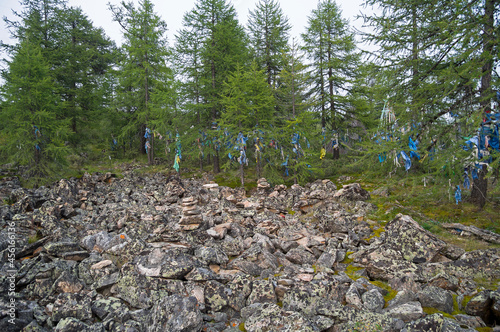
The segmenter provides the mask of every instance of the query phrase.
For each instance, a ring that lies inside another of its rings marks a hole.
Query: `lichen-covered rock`
[[[344,315],[338,323],[334,327],[334,331],[340,332],[343,331],[373,331],[396,332],[400,331],[404,324],[401,320],[388,316],[390,315],[372,312],[353,309],[354,310],[345,310]]]
[[[211,264],[224,265],[228,263],[229,259],[228,257],[223,251],[216,247],[208,247],[202,246],[204,247],[198,247],[195,251],[194,255],[199,259],[200,259],[208,264]]]
[[[345,296],[345,299],[346,303],[358,309],[360,309],[363,307],[363,303],[359,292],[357,287],[353,284],[351,284]]]
[[[48,254],[56,256],[60,256],[64,253],[78,251],[82,250],[81,249],[78,243],[74,242],[49,242],[51,243],[47,243],[44,247],[45,250]]]
[[[484,322],[480,317],[461,314],[456,314],[458,315],[454,315],[454,317],[458,323],[463,326],[467,326],[472,329],[481,328],[486,326]]]
[[[109,298],[104,298],[94,301],[91,306],[92,311],[101,321],[110,318],[119,322],[123,323],[128,320],[130,316],[128,307],[123,303],[120,299],[112,297],[107,297]]]
[[[412,302],[401,303],[387,308],[386,312],[389,316],[403,320],[404,322],[408,322],[416,320],[424,316],[424,312],[421,303],[417,301],[410,301]]]
[[[465,312],[470,315],[474,316],[478,316],[482,318],[485,323],[489,324],[493,323],[494,319],[492,311],[493,299],[492,301],[491,295],[492,291],[486,290],[481,292],[476,295],[466,304],[465,308]]]
[[[251,312],[245,319],[244,326],[248,332],[276,332],[280,331],[287,332],[308,332],[319,331],[319,329],[310,321],[297,312],[287,311],[279,307],[278,305],[270,303],[256,303],[250,306]]]
[[[451,314],[453,311],[453,299],[452,294],[448,291],[438,287],[432,286],[428,286],[416,295],[423,307],[427,307],[434,308],[447,313]]]
[[[52,315],[53,321],[58,322],[62,319],[71,317],[83,321],[89,320],[92,318],[91,303],[91,299],[87,296],[79,294],[63,293],[58,296],[54,304]]]
[[[88,325],[77,319],[73,317],[68,317],[61,320],[54,329],[54,332],[79,332],[86,331],[89,329],[89,325]]]
[[[441,329],[441,332],[474,332],[477,330],[470,328],[463,328],[459,323],[454,320],[449,318],[445,318],[444,322]]]
[[[491,309],[494,316],[497,322],[500,322],[500,286],[499,289],[498,289],[490,294],[490,298],[492,299],[493,303]]]
[[[385,226],[386,234],[386,243],[392,248],[401,252],[405,260],[418,264],[426,262],[431,262],[441,250],[446,247],[446,243],[424,229],[414,220],[410,216],[399,214]]]
[[[236,275],[231,282],[227,285],[231,291],[231,295],[229,298],[229,304],[233,309],[240,312],[242,308],[246,306],[247,298],[251,294],[252,290],[252,286],[253,284],[251,280],[242,275]]]
[[[401,332],[420,332],[424,331],[429,332],[440,332],[444,324],[445,320],[442,314],[432,314],[420,319],[411,322],[405,325]]]
[[[208,281],[205,285],[204,293],[205,295],[205,302],[208,308],[214,312],[220,311],[229,304],[229,300],[232,294],[232,291],[219,282],[215,281]]]
[[[359,183],[354,183],[346,185],[335,193],[333,197],[338,200],[355,202],[358,201],[365,201],[370,199],[370,195],[369,192],[362,188]]]
[[[249,296],[247,300],[247,306],[255,303],[276,303],[277,301],[273,284],[270,280],[254,280],[252,283],[252,291]]]
[[[364,292],[361,297],[363,302],[363,307],[368,310],[370,311],[379,312],[384,308],[385,302],[383,295],[377,290],[375,289],[374,289]]]
[[[184,297],[177,295],[172,295],[159,300],[153,307],[147,321],[146,331],[151,332],[161,332],[165,331],[178,332],[194,332],[201,331],[203,320],[202,315],[197,306],[196,298],[192,297]]]
[[[421,308],[421,303],[417,301],[417,295],[414,291],[410,290],[402,290],[397,293],[395,297],[389,301],[387,307],[389,308],[393,307],[397,307],[403,304],[410,302],[418,302]]]
[[[151,277],[161,277],[171,279],[180,279],[187,275],[194,268],[197,263],[193,256],[171,250],[162,251],[161,249],[155,249],[147,256],[141,256],[137,262],[137,271],[141,274]]]
[[[183,288],[182,283],[167,284],[168,280],[163,281],[145,276],[134,272],[128,271],[119,278],[118,282],[111,287],[110,291],[114,296],[123,300],[135,308],[149,308],[160,299],[174,293],[178,293],[182,294],[185,290]]]
[[[327,294],[327,288],[320,285],[314,284],[310,284],[306,285],[293,288],[286,292],[283,298],[283,308],[288,311],[295,311],[299,312],[305,316],[310,317],[316,315],[318,308],[321,307],[323,301],[324,301]]]
[[[364,217],[374,207],[359,185],[345,186],[339,193],[329,179],[287,189],[283,184],[272,189],[263,179],[257,193],[214,185],[203,187],[209,180],[168,178],[161,174],[147,175],[132,171],[138,166],[128,166],[119,180],[110,174],[85,175],[80,179],[63,180],[51,187],[19,190],[13,194],[16,204],[0,206],[0,226],[13,221],[18,235],[15,268],[16,306],[16,327],[29,331],[48,331],[57,330],[141,332],[145,330],[235,332],[242,322],[248,331],[385,331],[389,332],[414,331],[467,332],[480,327],[492,327],[497,324],[500,311],[500,290],[480,293],[479,279],[494,282],[500,278],[500,247],[467,252],[436,238],[407,216],[399,215],[384,227]],[[11,266],[8,261],[9,236],[4,228],[0,233],[0,297],[8,293]],[[450,294],[457,294],[458,310],[464,310],[465,299],[474,296],[465,309],[470,315],[454,315],[455,320],[423,313],[435,310],[451,312]],[[388,291],[375,281],[387,281],[390,288],[398,293],[383,309]],[[7,301],[0,301],[1,325],[7,327]],[[16,188],[3,188],[4,179],[0,179],[0,197]],[[28,238],[34,235],[44,238],[29,245]]]

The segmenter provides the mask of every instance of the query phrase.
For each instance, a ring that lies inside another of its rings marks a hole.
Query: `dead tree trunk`
[[[486,178],[487,170],[487,166],[483,164],[481,169],[478,172],[478,179],[473,179],[473,183],[471,193],[470,201],[477,206],[482,209],[486,203],[488,178]]]

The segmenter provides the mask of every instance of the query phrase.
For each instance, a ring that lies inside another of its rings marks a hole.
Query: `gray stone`
[[[416,320],[423,317],[424,315],[423,309],[421,303],[417,301],[411,301],[413,302],[408,302],[396,304],[386,309],[386,312],[389,316],[403,320],[404,322],[408,322]]]
[[[428,286],[416,295],[423,307],[431,307],[450,314],[453,312],[453,298],[450,292],[438,287],[432,286]]]
[[[85,331],[89,329],[89,326],[81,321],[73,317],[68,317],[63,319],[62,319],[57,325],[54,330],[54,332],[80,332]]]
[[[481,317],[486,324],[491,323],[493,319],[492,316],[491,308],[493,304],[493,299],[492,301],[491,296],[492,291],[486,290],[481,292],[476,295],[466,304],[465,309],[466,313],[473,316],[477,316]]]
[[[215,247],[198,247],[195,251],[194,256],[204,261],[208,264],[226,265],[229,260],[227,255],[221,250]]]
[[[425,317],[408,323],[400,332],[420,332],[424,331],[429,332],[441,332],[445,321],[443,315],[439,314],[433,314]]]
[[[284,310],[275,304],[269,303],[261,304],[263,303],[257,303],[253,305],[252,313],[246,318],[244,325],[245,329],[249,332],[281,331],[296,332],[308,332],[319,331],[316,326],[303,316],[296,312]]]
[[[288,260],[293,263],[299,265],[306,264],[312,265],[316,262],[316,258],[313,254],[306,250],[300,247],[289,250],[285,256],[287,260]]]
[[[79,294],[63,293],[58,296],[56,301],[54,305],[52,316],[53,321],[58,322],[63,319],[71,317],[83,321],[89,320],[92,318],[91,303],[91,299],[87,296]]]
[[[202,315],[197,306],[196,298],[192,297],[184,297],[177,295],[173,295],[161,299],[155,304],[151,310],[151,313],[147,320],[147,324],[146,331],[151,332],[161,332],[165,331],[178,332],[191,332],[201,331],[203,320]]]
[[[385,301],[383,296],[378,290],[374,289],[372,289],[362,294],[363,307],[368,310],[378,312],[382,310],[385,304]]]
[[[252,283],[252,291],[249,296],[247,300],[247,306],[255,303],[276,303],[277,301],[274,289],[273,283],[269,280],[254,280]]]

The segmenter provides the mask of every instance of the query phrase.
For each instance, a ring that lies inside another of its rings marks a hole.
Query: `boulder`
[[[286,311],[275,304],[271,303],[255,303],[248,307],[242,309],[242,317],[244,320],[244,326],[247,332],[285,331],[308,332],[318,331],[317,327],[310,321],[297,312],[291,311]]]
[[[338,200],[343,201],[349,201],[353,202],[360,201],[365,201],[370,199],[370,195],[369,192],[362,188],[359,183],[353,183],[351,184],[343,185],[343,187],[335,193],[333,197]]]
[[[152,307],[150,316],[149,314],[145,331],[152,332],[161,332],[165,331],[178,332],[191,332],[201,331],[203,322],[203,317],[197,306],[197,301],[195,297],[184,297],[177,295],[172,295],[161,299]]]
[[[453,299],[452,294],[448,291],[444,289],[438,287],[432,286],[428,286],[416,295],[423,307],[427,307],[434,308],[447,313],[450,314],[453,312]]]

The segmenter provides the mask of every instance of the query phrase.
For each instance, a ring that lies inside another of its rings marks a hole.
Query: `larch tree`
[[[198,91],[191,100],[196,104],[190,106],[199,116],[201,120],[200,128],[217,128],[216,124],[219,120],[223,111],[222,104],[222,96],[223,86],[238,64],[246,64],[248,59],[247,38],[243,28],[238,22],[234,7],[225,0],[197,0],[195,8],[185,14],[183,21],[183,28],[177,36],[177,50],[183,53],[177,56],[184,58],[181,65],[185,66],[183,72],[185,76],[181,79]],[[213,150],[214,173],[218,173],[220,169],[218,148],[221,144],[215,143],[217,134],[215,130],[211,135],[214,139]],[[199,43],[189,43],[185,36],[196,35]],[[186,66],[190,66],[195,63],[195,70],[186,70]]]
[[[282,59],[283,67],[279,73],[278,78],[278,82],[277,101],[280,105],[281,113],[282,116],[286,116],[288,120],[292,120],[308,107],[308,103],[306,99],[307,86],[310,80],[307,66],[304,64],[303,55],[298,44],[293,40],[291,44],[282,52]]]
[[[277,76],[283,67],[282,58],[282,52],[287,48],[291,27],[278,2],[274,0],[260,0],[257,4],[255,9],[249,13],[248,30],[254,58],[259,64],[261,68],[265,70],[268,84],[275,89],[277,88]]]
[[[76,144],[86,142],[99,131],[91,130],[95,126],[100,114],[104,114],[107,106],[106,96],[112,93],[107,89],[106,76],[110,71],[114,60],[114,43],[104,33],[102,29],[94,27],[92,23],[80,8],[70,7],[61,11],[59,16],[60,22],[59,45],[54,51],[54,75],[59,87],[58,91],[61,97],[62,105],[62,113],[64,117],[70,119],[73,136],[72,142]]]
[[[318,7],[311,12],[305,32],[302,36],[304,43],[303,49],[310,61],[310,69],[312,81],[309,95],[313,100],[313,104],[321,119],[321,126],[337,132],[343,129],[353,112],[350,100],[350,93],[356,73],[356,69],[359,63],[360,56],[356,46],[354,33],[350,29],[348,21],[342,18],[340,9],[334,0],[323,0],[318,3]],[[338,148],[334,152],[334,156],[338,158]]]
[[[220,124],[234,134],[240,133],[251,142],[258,139],[262,130],[269,128],[274,124],[275,120],[273,113],[275,102],[272,89],[267,83],[267,78],[264,71],[260,70],[255,60],[248,69],[240,66],[229,76],[228,80],[224,85],[224,93],[222,101],[224,108]],[[257,174],[260,177],[262,166],[262,160],[261,147],[257,146],[255,151]],[[240,169],[241,185],[244,186],[243,167],[244,162],[240,158]],[[246,158],[248,158],[246,150],[244,152]]]
[[[0,118],[3,124],[3,134],[6,139],[2,146],[3,154],[8,156],[8,160],[19,166],[27,167],[26,176],[34,179],[34,184],[37,185],[43,182],[44,178],[52,176],[56,170],[65,164],[65,158],[70,151],[64,144],[69,132],[68,122],[60,118],[53,80],[50,74],[50,66],[42,54],[39,39],[35,37],[31,40],[27,34],[15,48],[12,60],[8,64],[8,69],[1,74],[5,82],[1,89],[3,103]]]
[[[484,161],[476,158],[476,162],[467,164],[463,162],[469,153],[463,151],[464,137],[472,137],[482,125],[491,106],[494,97],[492,76],[494,65],[498,60],[495,49],[498,42],[498,34],[494,33],[496,29],[495,16],[498,12],[498,3],[490,0],[478,1],[461,0],[447,1],[436,0],[399,2],[390,0],[370,0],[365,3],[371,6],[379,6],[382,10],[365,16],[366,22],[375,30],[365,39],[380,46],[380,51],[375,53],[379,80],[385,87],[380,98],[390,98],[400,125],[399,130],[402,134],[403,147],[410,137],[419,141],[421,153],[431,169],[437,174],[446,176],[456,184],[462,182],[463,168],[473,171]],[[486,201],[487,183],[484,179],[483,166],[479,166],[479,176],[474,178],[472,197],[478,206],[483,207]],[[425,157],[433,154],[432,158]]]
[[[127,119],[127,123],[122,130],[121,138],[140,136],[140,151],[147,154],[149,164],[153,164],[154,156],[154,124],[158,119],[158,114],[163,114],[164,109],[173,105],[157,103],[161,101],[165,102],[165,98],[151,98],[155,95],[159,96],[163,94],[167,95],[172,93],[173,74],[168,65],[169,51],[166,37],[167,25],[154,11],[154,6],[150,0],[139,1],[138,9],[134,7],[133,3],[122,2],[120,7],[109,5],[114,20],[118,22],[123,30],[125,41],[121,48],[125,55],[119,65],[118,75],[119,85],[117,91],[117,107]]]

